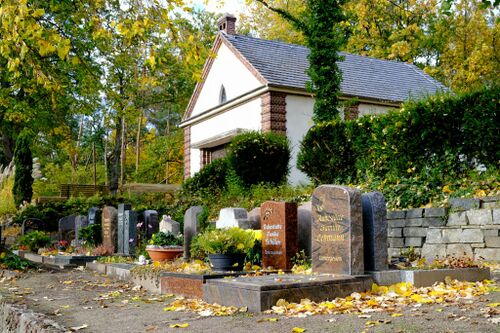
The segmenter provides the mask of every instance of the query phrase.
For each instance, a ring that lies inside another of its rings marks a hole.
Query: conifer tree
[[[32,186],[33,182],[32,171],[32,155],[30,147],[31,139],[27,131],[22,131],[16,141],[16,145],[14,154],[15,174],[13,190],[14,199],[16,206],[22,205],[25,201],[30,203],[33,193]]]

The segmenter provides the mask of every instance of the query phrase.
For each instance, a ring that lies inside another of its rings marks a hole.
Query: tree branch
[[[255,0],[259,3],[260,3],[267,8],[272,11],[276,13],[296,27],[296,28],[302,32],[307,34],[307,27],[305,23],[294,16],[289,12],[283,9],[271,6],[267,1],[263,0]]]

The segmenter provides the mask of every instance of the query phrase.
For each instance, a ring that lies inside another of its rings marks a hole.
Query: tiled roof
[[[383,60],[364,56],[342,53],[344,60],[338,64],[343,74],[341,86],[341,94],[387,101],[400,102],[410,99],[416,99],[434,94],[439,91],[446,91],[447,88],[414,65],[402,62]],[[269,85],[291,88],[304,89],[309,78],[306,73],[309,64],[307,58],[309,51],[307,47],[275,41],[266,40],[245,36],[223,34],[224,38],[232,44],[260,73],[267,80]]]

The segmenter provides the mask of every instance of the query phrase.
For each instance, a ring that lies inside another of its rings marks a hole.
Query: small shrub
[[[4,269],[15,270],[20,270],[22,271],[27,269],[37,267],[33,263],[20,257],[9,251],[10,252],[2,252],[0,255],[0,267]]]
[[[83,240],[84,244],[87,245],[92,246],[96,246],[102,242],[102,233],[101,235],[102,230],[101,225],[97,224],[93,224],[86,227],[81,228],[78,233],[78,238],[82,240]]]
[[[227,188],[226,177],[229,171],[229,162],[227,158],[221,158],[213,161],[204,167],[192,177],[186,180],[183,184],[183,190],[191,194],[215,194],[223,192]]]
[[[16,245],[28,248],[31,252],[38,252],[38,249],[50,246],[52,242],[51,238],[44,232],[40,231],[33,231],[21,236],[16,240]]]
[[[251,230],[249,231],[244,230],[237,227],[232,228],[208,230],[200,234],[193,239],[194,248],[195,252],[200,250],[207,254],[248,254],[253,249],[255,242],[255,236]]]
[[[165,233],[163,232],[160,232],[153,234],[151,239],[149,242],[150,245],[161,246],[182,246],[183,244],[183,238],[181,234],[177,236],[169,232]]]
[[[284,182],[289,171],[288,165],[290,158],[290,151],[288,139],[283,135],[270,132],[266,133],[253,132],[249,132],[238,135],[234,137],[229,147],[229,152],[228,156],[232,167],[237,175],[246,186],[262,183],[267,183],[278,184]]]

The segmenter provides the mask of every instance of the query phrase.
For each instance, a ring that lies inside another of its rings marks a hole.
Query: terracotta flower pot
[[[183,255],[184,249],[181,247],[175,247],[173,248],[148,248],[146,249],[149,255],[153,261],[163,262],[164,261],[171,261]]]

